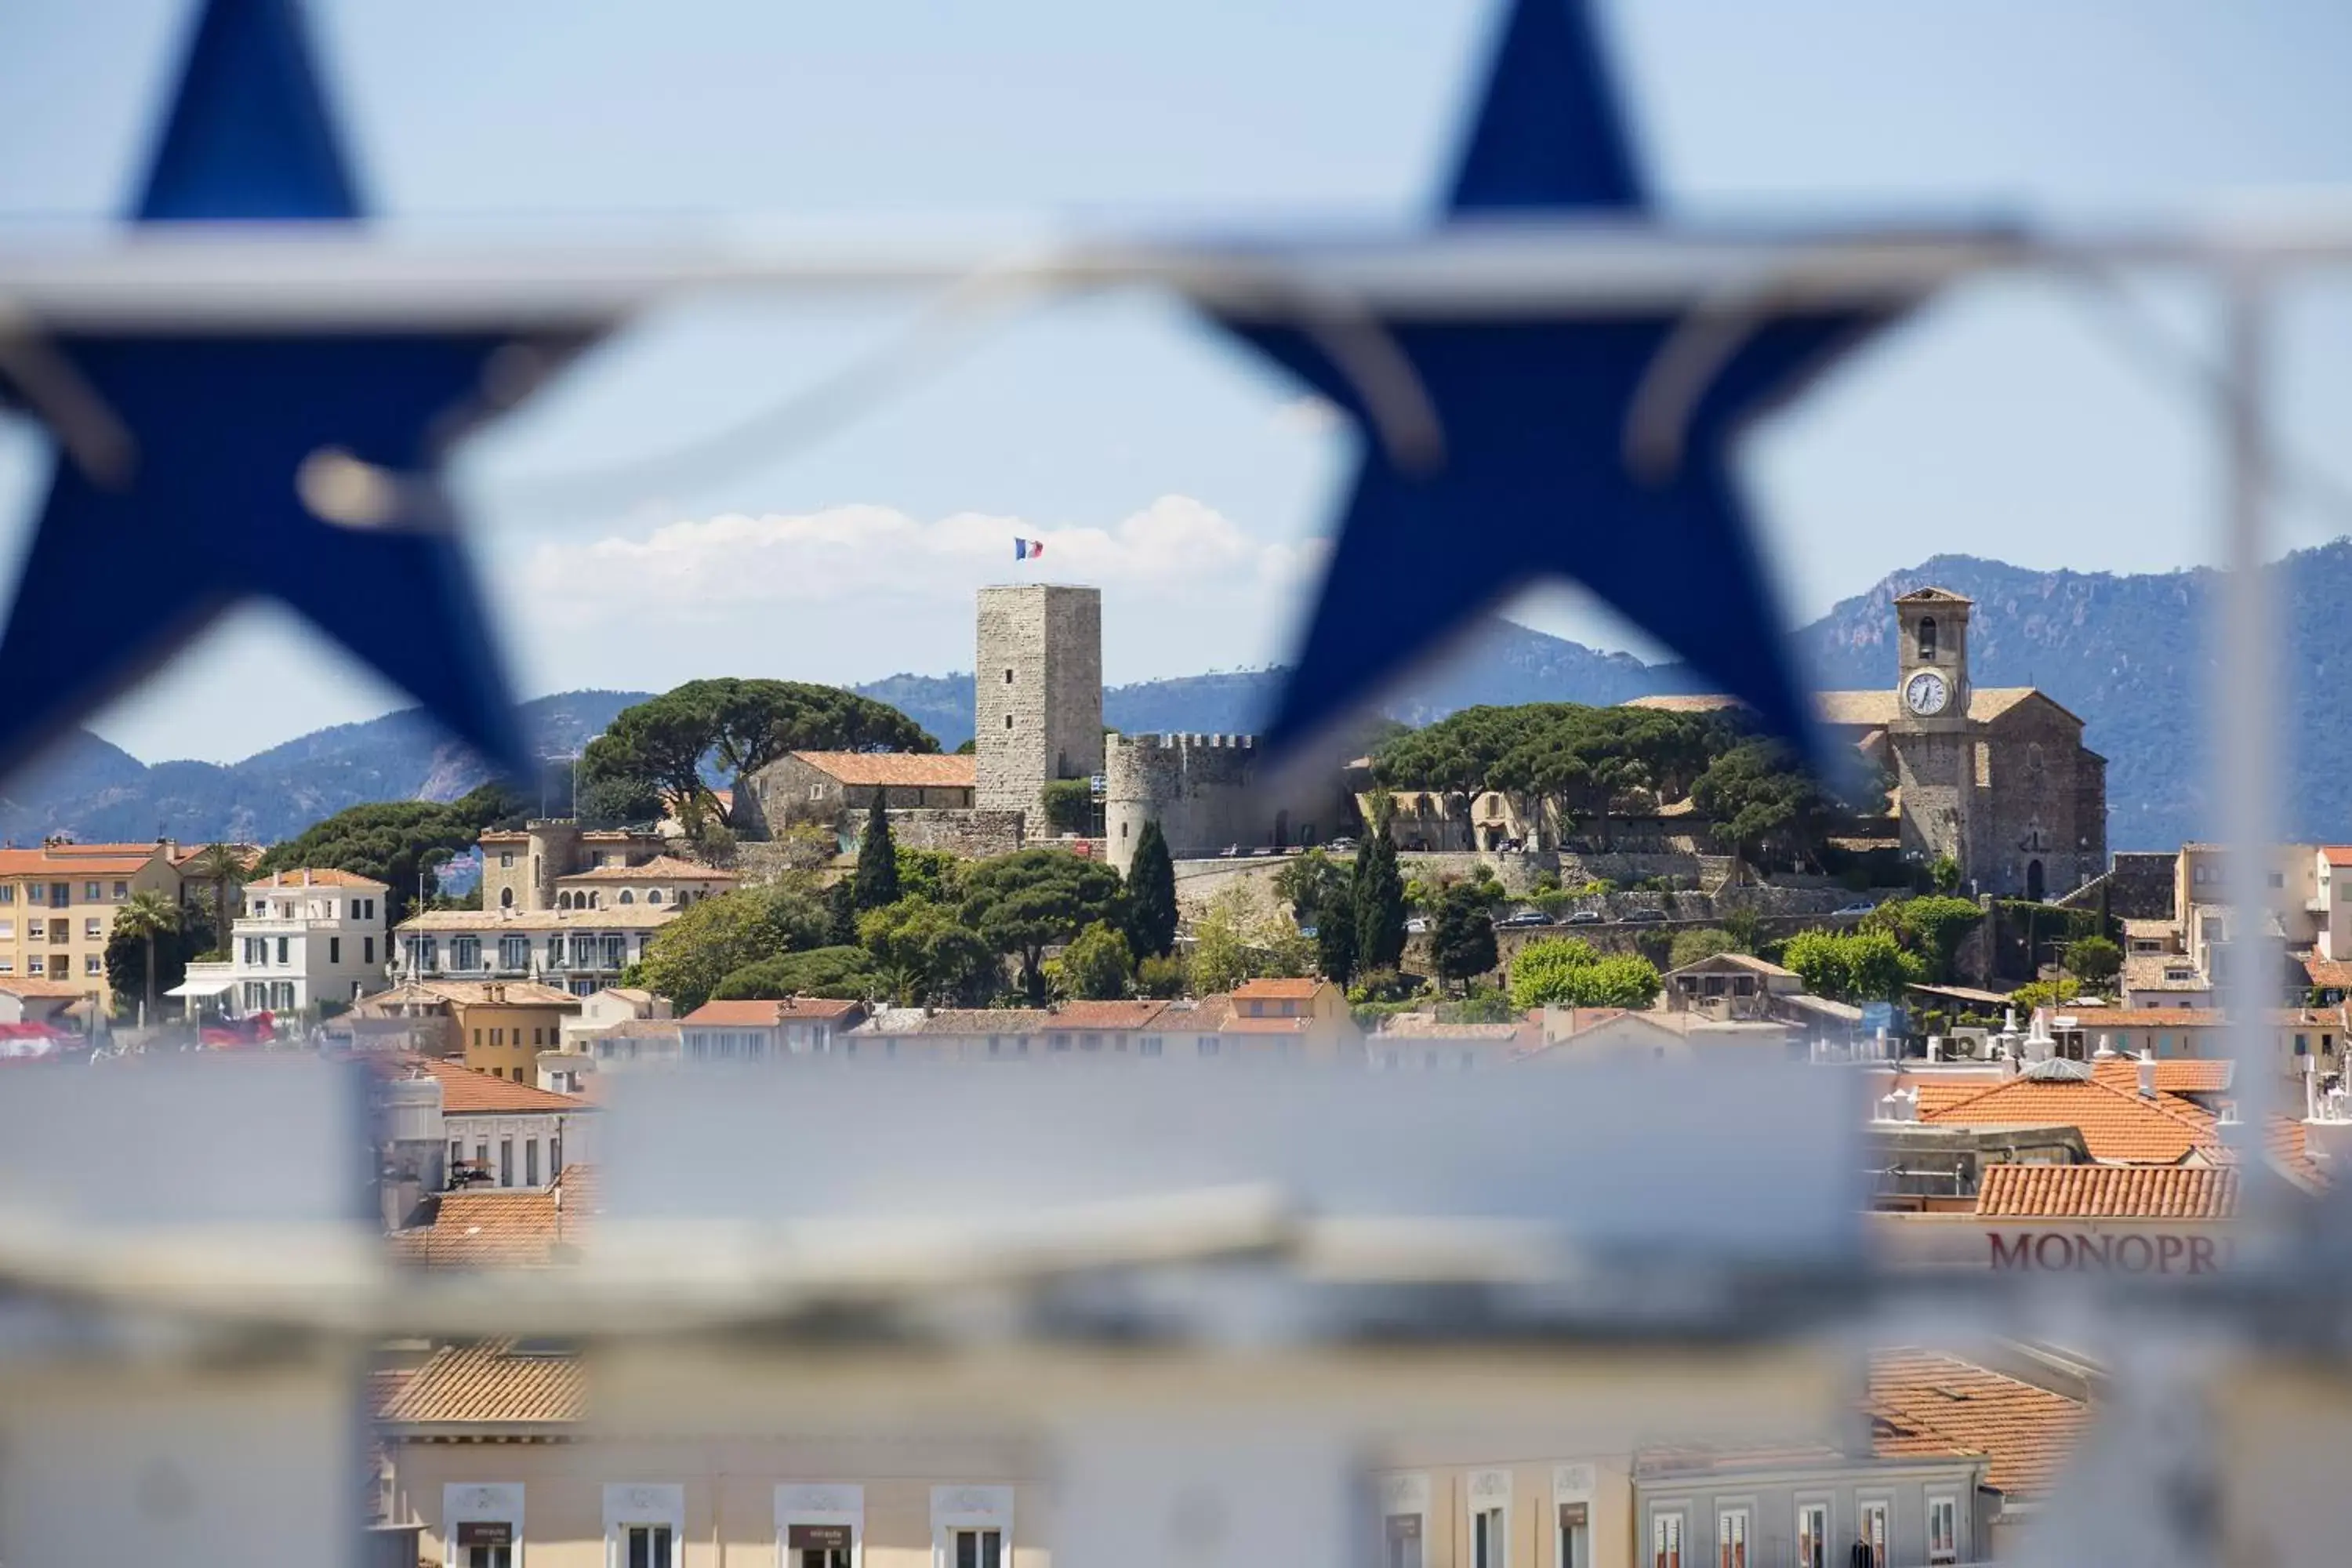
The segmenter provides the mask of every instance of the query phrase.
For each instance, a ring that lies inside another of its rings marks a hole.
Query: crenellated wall
[[[1174,856],[1212,855],[1231,845],[1246,848],[1313,843],[1349,830],[1354,817],[1339,776],[1328,770],[1301,770],[1297,777],[1269,775],[1261,766],[1255,738],[1244,734],[1192,734],[1108,736],[1106,753],[1105,828],[1112,864],[1125,871],[1144,825],[1157,819]]]

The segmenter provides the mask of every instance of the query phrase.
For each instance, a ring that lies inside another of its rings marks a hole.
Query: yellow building
[[[0,977],[73,984],[105,1010],[113,1005],[103,961],[115,913],[135,892],[154,891],[177,903],[181,879],[165,844],[80,844],[53,839],[36,848],[0,849]]]
[[[427,1056],[462,1056],[466,1067],[518,1083],[535,1084],[538,1054],[560,1048],[563,1023],[579,1016],[581,998],[532,982],[411,982],[362,1000],[352,1010],[354,1018],[413,1018],[419,1025],[413,1047]]]

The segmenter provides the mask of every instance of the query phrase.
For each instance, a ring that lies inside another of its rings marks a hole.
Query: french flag
[[[1016,560],[1027,560],[1041,557],[1045,547],[1044,542],[1016,537],[1014,541]]]

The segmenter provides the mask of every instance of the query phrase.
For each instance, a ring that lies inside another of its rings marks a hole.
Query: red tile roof
[[[442,1347],[405,1379],[382,1407],[381,1419],[392,1424],[498,1426],[568,1423],[581,1420],[584,1405],[584,1381],[579,1359],[571,1353],[524,1351],[516,1341],[493,1341],[478,1344]]]
[[[2235,1215],[2240,1176],[2236,1169],[2207,1166],[2006,1165],[1990,1166],[1984,1172],[1976,1213],[1984,1217],[2036,1217],[2219,1219]]]
[[[2302,963],[2311,985],[2324,987],[2352,988],[2352,962],[2326,959],[2314,955],[2305,959]]]
[[[430,1268],[517,1268],[548,1267],[573,1263],[601,1209],[592,1167],[576,1164],[567,1166],[552,1187],[539,1190],[473,1189],[443,1194],[435,1202],[429,1222],[394,1231],[387,1239],[395,1258]]]
[[[389,884],[346,870],[329,868],[302,868],[274,872],[268,879],[244,884],[248,889],[283,889],[308,887],[346,887],[387,889]]]
[[[443,1114],[520,1114],[558,1112],[587,1113],[595,1108],[581,1099],[547,1090],[467,1068],[456,1061],[415,1057],[397,1058],[396,1067],[420,1068],[439,1080],[443,1090]]]
[[[161,845],[55,845],[35,848],[0,848],[0,879],[54,877],[64,879],[96,874],[128,876],[142,869],[157,858]]]
[[[1234,988],[1231,994],[1237,999],[1311,999],[1325,982],[1311,978],[1263,978],[1250,980]]]
[[[976,788],[976,757],[971,754],[953,754],[802,751],[791,754],[848,786]]]
[[[2032,1499],[2047,1489],[2091,1418],[2086,1404],[1948,1355],[1913,1349],[1878,1351],[1871,1355],[1867,1403],[1871,1414],[1883,1425],[1873,1444],[1880,1457],[1937,1455],[1957,1451],[1984,1455],[1990,1461],[1987,1481],[2013,1499]]]
[[[1136,1000],[1129,1001],[1066,1001],[1052,1010],[1044,1027],[1049,1030],[1088,1030],[1126,1031],[1150,1028],[1160,1022],[1169,1004],[1159,1000]]]
[[[1918,1111],[1921,1121],[1967,1126],[2073,1126],[2079,1130],[2091,1157],[2105,1163],[2178,1164],[2196,1153],[2214,1158],[2221,1149],[2211,1118],[2177,1096],[2162,1094],[2151,1100],[2100,1079],[2053,1082],[2022,1076],[1932,1106],[1925,1093]]]
[[[2352,847],[2343,846],[2328,846],[2323,847],[2321,852],[2326,863],[2331,867],[2352,866]]]
[[[2233,1081],[2235,1061],[2230,1058],[2160,1058],[2154,1063],[2155,1085],[2161,1094],[2225,1094]],[[2097,1080],[2136,1092],[2139,1062],[2133,1058],[2119,1057],[2092,1061]]]
[[[2264,1144],[2272,1165],[2307,1192],[2324,1191],[2331,1184],[2328,1172],[2310,1156],[2305,1129],[2301,1121],[2274,1113],[2266,1119]]]
[[[604,866],[558,878],[559,883],[685,880],[740,881],[738,874],[669,855],[660,855],[636,866]]]
[[[709,1001],[676,1023],[689,1026],[745,1027],[774,1027],[788,1022],[845,1022],[863,1009],[860,1002],[793,996],[786,999]]]

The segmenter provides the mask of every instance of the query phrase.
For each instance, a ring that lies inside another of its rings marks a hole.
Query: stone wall
[[[1017,811],[953,808],[886,809],[895,844],[908,847],[947,851],[966,858],[982,858],[1010,853],[1024,846],[1023,815]]]
[[[1099,589],[1067,585],[1018,584],[984,587],[978,595],[975,681],[976,806],[1030,814],[1043,829],[1042,786],[1050,780],[1090,777],[1103,770]]]
[[[1228,847],[1302,846],[1326,840],[1351,826],[1352,816],[1337,772],[1310,765],[1273,773],[1260,768],[1255,738],[1238,735],[1141,735],[1111,737],[1106,754],[1105,829],[1113,865],[1125,871],[1145,824],[1157,820],[1174,857],[1201,856]]]
[[[2173,852],[2119,852],[2113,857],[2109,886],[2109,912],[2116,919],[2173,920],[2179,917],[2175,908],[2177,855]]]

